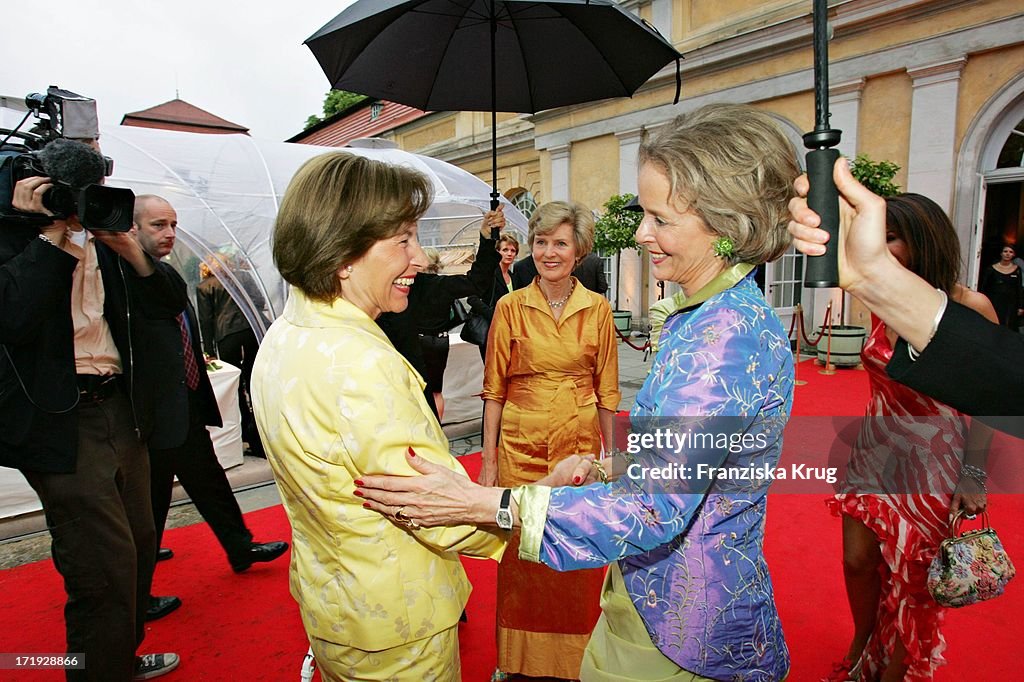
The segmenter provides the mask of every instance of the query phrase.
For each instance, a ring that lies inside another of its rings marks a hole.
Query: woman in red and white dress
[[[873,329],[861,358],[870,378],[871,398],[848,468],[844,491],[825,502],[834,514],[842,516],[845,583],[855,631],[845,659],[836,665],[826,680],[931,680],[935,668],[943,663],[942,608],[932,599],[926,587],[927,569],[948,529],[950,517],[960,508],[970,515],[985,509],[984,467],[991,431],[951,408],[890,379],[885,371],[897,338],[881,321],[873,318]],[[987,298],[958,284],[959,240],[947,216],[934,202],[920,195],[906,194],[887,199],[887,241],[890,252],[905,266],[954,299],[996,322],[995,313]]]

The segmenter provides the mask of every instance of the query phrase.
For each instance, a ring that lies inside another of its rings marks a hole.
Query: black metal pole
[[[839,283],[837,256],[838,252],[839,213],[838,194],[833,177],[833,167],[839,156],[839,151],[833,148],[840,143],[841,131],[829,127],[828,45],[827,0],[813,0],[813,33],[815,96],[815,130],[803,136],[804,146],[812,151],[806,154],[807,173],[810,184],[807,205],[821,217],[821,228],[829,232],[831,236],[824,255],[818,256],[807,256],[804,278],[805,286],[818,288],[837,287]]]
[[[499,205],[499,194],[497,190],[497,156],[496,133],[496,52],[497,19],[493,0],[491,0],[490,5],[491,12],[490,21],[490,27],[491,41],[490,45],[491,73],[491,135],[492,165],[492,187],[490,207],[493,212]]]

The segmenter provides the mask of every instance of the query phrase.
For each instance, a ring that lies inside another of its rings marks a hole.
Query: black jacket
[[[148,441],[149,447],[153,449],[167,449],[177,447],[184,443],[189,431],[190,395],[185,381],[184,350],[179,322],[176,318],[146,320],[141,332],[151,356],[159,359],[149,374],[152,391],[158,401],[160,419],[156,421]],[[192,405],[200,410],[203,424],[222,427],[222,420],[213,390],[207,373],[200,343],[198,318],[192,306],[189,302],[186,307],[193,355],[199,369],[199,386],[192,396]],[[179,274],[167,263],[159,262],[157,266],[167,277],[178,282],[183,289],[186,285]]]
[[[71,255],[38,238],[37,228],[0,225],[0,416],[0,465],[29,471],[50,472],[74,472],[77,454],[77,390],[71,305],[72,276],[78,261]],[[133,405],[133,416],[140,438],[146,439],[152,424],[152,398],[145,375],[154,365],[138,335],[139,322],[145,319],[172,318],[184,307],[187,291],[159,271],[144,279],[105,245],[96,243],[105,296],[104,315],[122,359],[124,385]]]
[[[1024,439],[1024,336],[1005,327],[993,324],[974,311],[950,300],[934,337],[915,362],[910,361],[906,341],[899,339],[886,370],[890,377],[912,388],[943,402],[968,415],[975,416],[994,427]]]
[[[500,255],[496,248],[496,241],[480,237],[475,261],[466,275],[418,274],[410,291],[408,308],[400,313],[384,313],[376,321],[396,348],[422,376],[425,368],[417,333],[437,333],[449,329],[451,305],[454,300],[462,297],[489,295],[491,278],[500,261]]]

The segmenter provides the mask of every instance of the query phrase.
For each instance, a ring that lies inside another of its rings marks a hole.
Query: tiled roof
[[[345,112],[333,122],[326,122],[310,131],[306,131],[290,138],[289,142],[326,146],[341,147],[356,138],[371,137],[415,120],[427,114],[423,111],[401,104],[385,101],[370,103],[353,111]],[[377,105],[382,105],[376,118],[372,117]]]
[[[247,133],[249,128],[226,120],[180,99],[175,99],[151,108],[125,114],[122,120],[122,125],[183,130],[192,130],[196,132],[224,132]]]

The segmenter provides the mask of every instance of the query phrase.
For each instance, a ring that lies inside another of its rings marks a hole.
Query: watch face
[[[511,512],[506,509],[499,509],[496,515],[496,522],[500,529],[511,530],[513,523],[513,518]]]

